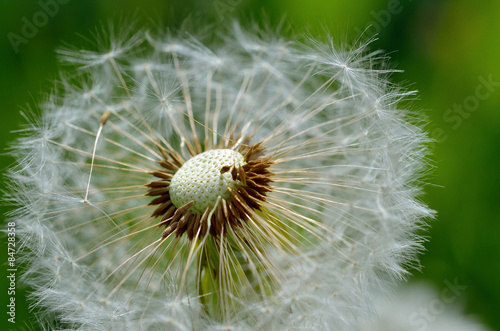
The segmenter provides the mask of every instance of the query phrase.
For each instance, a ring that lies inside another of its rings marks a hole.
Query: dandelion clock
[[[40,323],[50,329],[103,330],[351,330],[372,311],[373,294],[403,278],[415,263],[422,240],[416,233],[433,213],[417,199],[426,163],[426,137],[421,116],[401,107],[401,101],[413,94],[389,83],[384,57],[378,52],[368,53],[364,44],[338,48],[331,39],[324,42],[302,37],[290,39],[254,28],[246,30],[236,23],[229,28],[194,34],[171,32],[157,35],[129,27],[116,34],[112,28],[93,36],[97,43],[87,49],[62,48],[58,53],[65,66],[51,94],[39,105],[40,115],[26,114],[27,122],[12,149],[17,163],[8,173],[10,192],[6,198],[18,207],[9,217],[16,225],[20,255],[26,266],[22,281],[32,289],[31,303]]]

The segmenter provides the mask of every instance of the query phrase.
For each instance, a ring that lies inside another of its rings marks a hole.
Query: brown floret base
[[[157,207],[151,216],[155,218],[160,217],[159,227],[165,227],[161,238],[169,237],[174,234],[179,237],[185,233],[190,240],[203,237],[209,232],[214,237],[226,235],[228,227],[235,229],[251,219],[256,210],[261,210],[261,206],[266,200],[266,194],[274,190],[271,185],[273,173],[268,169],[275,163],[269,159],[262,156],[265,150],[261,143],[250,146],[242,145],[235,150],[244,156],[246,162],[245,166],[229,166],[221,168],[221,174],[230,171],[233,179],[239,181],[235,189],[227,188],[230,195],[228,200],[221,198],[217,206],[208,206],[203,213],[191,213],[190,208],[196,201],[192,201],[178,208],[171,202],[169,190],[170,183],[177,170],[186,162],[177,152],[160,149],[164,159],[158,163],[163,169],[149,172],[158,179],[147,184],[148,190],[147,196],[157,196],[149,204]],[[230,148],[226,142],[222,148]]]

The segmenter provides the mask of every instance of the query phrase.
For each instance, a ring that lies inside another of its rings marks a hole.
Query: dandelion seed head
[[[373,293],[405,277],[422,247],[422,240],[416,233],[434,213],[418,200],[428,141],[420,118],[398,104],[411,94],[387,82],[388,70],[376,65],[385,59],[376,52],[368,52],[366,44],[337,48],[332,41],[288,40],[275,32],[245,29],[236,23],[224,31],[206,29],[200,35],[171,32],[162,37],[128,28],[120,35],[116,27],[95,34],[97,48],[60,50],[61,59],[75,66],[56,83],[54,91],[40,106],[42,113],[38,118],[25,111],[28,122],[12,149],[18,163],[10,170],[8,201],[19,207],[12,213],[27,269],[22,280],[33,288],[32,303],[43,321],[55,320],[64,329],[269,330],[352,330],[361,318],[371,313]]]
[[[178,209],[191,201],[196,201],[190,209],[195,213],[200,213],[210,206],[215,206],[218,197],[228,200],[230,198],[230,194],[227,188],[236,189],[236,181],[232,179],[230,171],[222,172],[225,166],[228,170],[233,167],[238,168],[246,164],[243,156],[239,153],[229,149],[219,149],[204,152],[195,156],[186,162],[175,174],[170,184],[170,193],[172,202]]]

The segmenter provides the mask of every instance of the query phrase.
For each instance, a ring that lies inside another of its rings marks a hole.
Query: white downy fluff
[[[460,305],[464,300],[462,289],[458,288],[453,288],[454,282],[447,281],[439,292],[436,288],[425,283],[415,283],[398,287],[395,295],[389,298],[382,296],[376,300],[376,307],[377,317],[371,319],[362,325],[361,331],[477,331],[487,331],[488,329],[470,316],[465,316]]]
[[[197,34],[169,33],[161,37],[124,27],[120,35],[97,35],[97,50],[64,49],[60,51],[62,61],[73,66],[63,71],[54,91],[40,107],[42,115],[29,117],[22,136],[12,146],[18,164],[9,172],[10,188],[8,199],[19,207],[9,218],[15,222],[21,253],[27,268],[22,280],[33,289],[32,302],[39,319],[56,329],[113,330],[350,330],[373,310],[373,293],[403,278],[414,263],[422,241],[415,233],[433,213],[417,199],[426,165],[426,138],[421,117],[400,107],[400,101],[413,93],[399,89],[385,80],[391,71],[381,69],[386,59],[377,52],[367,54],[365,44],[349,49],[305,38],[290,41],[276,33],[244,29],[236,24],[224,31],[207,30]],[[189,160],[197,139],[202,150],[212,149],[226,139],[240,145],[261,143],[272,163],[272,189],[261,209],[232,234],[233,245],[207,235],[193,244],[184,236],[161,239],[164,228],[158,226],[145,185],[155,179],[151,174],[163,159],[159,148],[176,151],[184,160]],[[223,248],[218,257],[227,271],[225,278],[214,270],[213,278],[226,301],[219,303],[207,298],[214,293],[200,290],[199,269],[205,263],[192,258],[211,241]],[[229,275],[239,275],[244,282],[231,285]],[[95,159],[91,174],[94,143]],[[241,283],[249,288],[239,291]]]

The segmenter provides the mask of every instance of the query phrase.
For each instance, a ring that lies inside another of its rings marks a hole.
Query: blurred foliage
[[[374,0],[345,1],[339,0],[209,0],[188,0],[178,1],[144,0],[140,2],[132,0],[62,0],[57,12],[16,52],[9,41],[8,33],[22,34],[23,18],[30,20],[41,10],[40,2],[33,0],[2,0],[0,7],[2,18],[0,22],[0,61],[2,65],[0,87],[2,106],[0,126],[0,147],[5,150],[18,133],[11,133],[23,123],[19,110],[28,104],[34,107],[50,89],[58,71],[55,49],[65,43],[78,45],[81,41],[80,35],[88,36],[91,29],[111,18],[132,17],[141,25],[156,27],[159,21],[166,27],[179,27],[185,17],[190,16],[223,25],[229,24],[232,17],[268,22],[274,27],[284,20],[291,25],[293,31],[308,31],[313,35],[323,34],[328,30],[340,42],[352,42],[364,31],[364,38],[378,32],[378,39],[370,47],[381,48],[391,54],[392,64],[406,72],[393,77],[410,88],[420,90],[419,99],[411,103],[413,107],[424,109],[431,120],[429,130],[437,141],[431,147],[433,151],[432,164],[437,167],[428,177],[424,200],[439,213],[428,234],[427,252],[422,258],[422,272],[414,272],[416,277],[433,282],[439,288],[444,288],[445,279],[468,287],[458,299],[465,304],[467,312],[495,329],[500,330],[500,283],[497,278],[500,273],[500,233],[499,184],[500,108],[500,77],[499,44],[500,26],[500,1]],[[16,318],[18,329],[31,329],[25,289],[18,289]],[[0,306],[8,304],[6,269],[5,265],[0,272]],[[0,261],[8,261],[4,235],[0,249]],[[5,169],[12,160],[6,156],[0,158],[0,168]],[[478,88],[490,93],[480,100],[476,95]],[[0,326],[12,327],[3,312]],[[489,90],[484,85],[484,80],[493,80]],[[10,209],[3,205],[0,212],[5,213]]]

